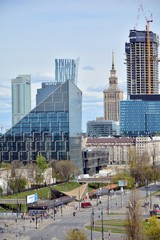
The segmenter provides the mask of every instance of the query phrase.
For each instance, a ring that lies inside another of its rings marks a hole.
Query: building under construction
[[[129,43],[125,43],[126,62],[127,68],[127,95],[136,94],[158,94],[159,92],[158,69],[158,51],[159,39],[158,35],[149,30],[149,22],[147,22],[146,31],[144,31],[130,30],[129,39]]]

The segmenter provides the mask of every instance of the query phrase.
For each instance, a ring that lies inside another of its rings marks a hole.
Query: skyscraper
[[[26,114],[30,112],[31,108],[31,76],[29,75],[19,75],[16,79],[12,79],[11,81],[12,87],[12,125],[14,125],[20,121]]]
[[[58,82],[63,83],[67,80],[68,80],[72,81],[76,86],[77,84],[78,67],[79,62],[79,58],[75,59],[77,60],[71,59],[55,59],[55,81]]]
[[[157,35],[151,31],[148,30],[144,31],[130,30],[129,38],[129,42],[125,44],[126,61],[127,69],[127,95],[136,94],[158,94],[159,92],[158,73],[158,51],[159,39],[158,35]]]
[[[119,121],[119,103],[122,99],[123,101],[123,91],[119,89],[118,84],[118,79],[116,76],[116,71],[114,65],[114,54],[112,51],[112,69],[110,70],[109,85],[108,89],[103,91],[104,95],[104,119],[107,120]]]
[[[0,138],[0,161],[10,162],[17,159],[24,162],[32,162],[36,160],[37,155],[41,154],[48,160],[69,160],[74,163],[81,172],[83,172],[82,161],[81,142],[82,120],[82,93],[75,84],[71,81],[67,81],[62,84],[51,93],[22,119],[15,125],[3,135]]]

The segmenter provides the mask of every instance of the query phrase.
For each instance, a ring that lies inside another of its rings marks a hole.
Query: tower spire
[[[114,51],[112,49],[112,70],[114,70]]]

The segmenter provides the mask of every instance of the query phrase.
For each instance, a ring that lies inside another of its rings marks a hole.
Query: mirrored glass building
[[[120,122],[121,134],[123,135],[132,137],[133,136],[145,136],[156,135],[160,134],[160,95],[158,94],[152,95],[130,95],[130,100],[121,101],[120,104]]]
[[[9,130],[5,134],[0,137],[0,161],[10,162],[14,160],[19,160],[25,163],[35,161],[37,155],[41,154],[48,160],[71,160],[82,172],[82,164],[81,141],[82,117],[82,93],[79,89],[73,82],[68,80],[56,88],[28,114]]]

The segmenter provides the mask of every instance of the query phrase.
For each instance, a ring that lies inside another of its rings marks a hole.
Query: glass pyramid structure
[[[71,160],[82,172],[82,164],[81,141],[82,117],[82,93],[76,85],[72,81],[68,80],[59,86],[48,96],[41,102],[28,114],[15,125],[4,134],[0,138],[0,161],[10,162],[14,160],[19,160],[25,163],[35,161],[37,155],[42,154],[48,161],[53,160]]]

